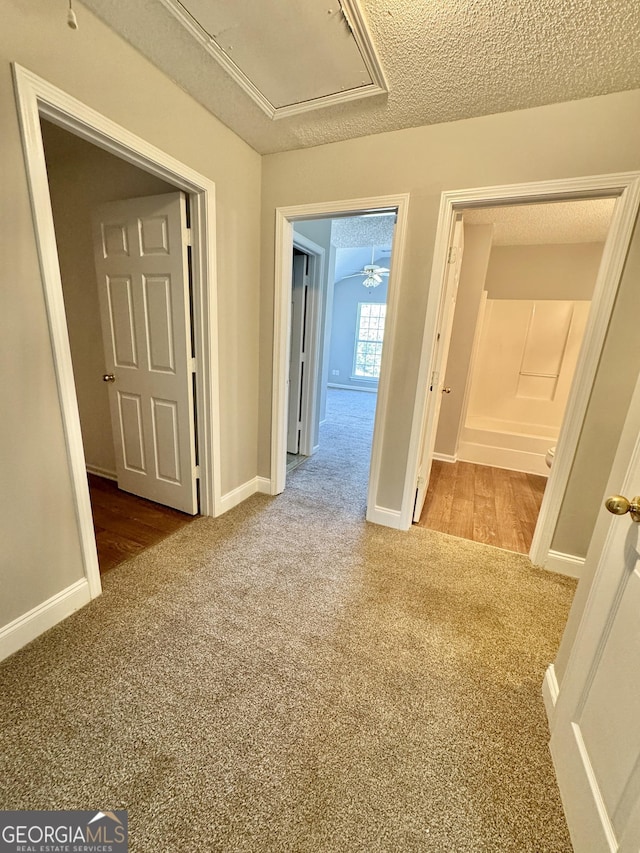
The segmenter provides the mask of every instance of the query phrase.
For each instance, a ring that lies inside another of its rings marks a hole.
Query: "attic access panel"
[[[386,82],[357,0],[203,0],[160,0],[270,117],[279,118],[333,104],[387,92]]]

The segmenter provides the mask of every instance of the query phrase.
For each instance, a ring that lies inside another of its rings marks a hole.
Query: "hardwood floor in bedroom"
[[[434,460],[424,508],[419,522],[420,526],[516,552],[525,553],[529,551],[547,481],[543,476],[463,462],[450,463]]]
[[[90,493],[100,572],[104,573],[164,538],[197,518],[168,507],[143,499],[120,490],[114,481],[93,475],[88,475]]]

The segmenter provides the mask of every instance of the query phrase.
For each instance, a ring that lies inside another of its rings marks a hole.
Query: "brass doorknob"
[[[614,495],[607,498],[605,502],[606,509],[613,514],[618,515],[623,515],[628,512],[634,522],[640,522],[640,496],[636,496],[630,501],[622,495]]]
[[[449,387],[443,387],[442,389],[442,393],[449,394],[450,394],[452,389]]]
[[[115,382],[115,375],[113,374],[104,374],[102,378],[104,382]]]

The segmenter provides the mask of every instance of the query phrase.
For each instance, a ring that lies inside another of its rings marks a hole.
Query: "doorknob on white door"
[[[630,501],[622,495],[614,495],[607,498],[605,502],[606,509],[613,514],[618,515],[623,515],[628,512],[634,522],[640,522],[640,496],[636,496]]]
[[[115,375],[113,374],[104,374],[102,378],[104,382],[115,382]]]

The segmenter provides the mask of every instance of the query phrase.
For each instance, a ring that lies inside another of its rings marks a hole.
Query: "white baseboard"
[[[269,478],[261,477],[259,476],[255,478],[257,487],[256,490],[258,493],[270,495],[272,494],[271,487],[272,489],[271,481]]]
[[[389,509],[375,505],[372,509],[367,508],[366,520],[373,523],[397,529],[406,530],[406,526],[402,522],[402,515],[400,511]]]
[[[585,558],[550,550],[547,557],[543,565],[545,569],[577,579],[581,577],[583,567],[585,562]]]
[[[0,629],[0,660],[3,660],[51,628],[88,603],[91,599],[87,578],[82,578],[52,597],[11,622]]]
[[[459,460],[457,455],[443,454],[435,452],[433,454],[433,459],[444,462],[449,463],[455,463]]]
[[[117,482],[117,473],[113,471],[96,466],[86,464],[86,469],[88,473]]]
[[[545,462],[545,455],[526,451],[508,448],[502,448],[469,442],[461,442],[458,451],[457,460],[483,465],[539,475],[548,477],[549,469]]]
[[[339,389],[348,390],[362,391],[370,393],[377,393],[378,389],[377,385],[374,387],[363,387],[355,385],[340,384],[334,383],[328,383],[326,387]]]
[[[267,478],[257,476],[252,479],[244,483],[222,496],[219,505],[218,517],[241,503],[256,493],[271,494],[271,480]]]
[[[554,664],[552,663],[547,668],[542,688],[542,693],[547,716],[551,728],[556,704],[559,693],[559,688],[555,672]]]

